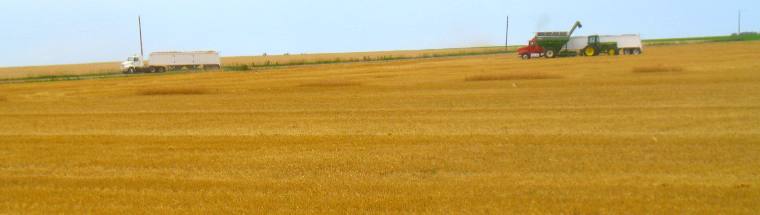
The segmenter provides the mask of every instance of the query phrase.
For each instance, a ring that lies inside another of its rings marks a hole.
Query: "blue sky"
[[[567,30],[576,19],[585,23],[579,34],[610,34],[639,33],[646,38],[680,37],[729,34],[736,31],[737,10],[742,9],[744,20],[743,28],[749,31],[760,31],[760,0],[699,1],[675,0],[668,1],[656,0],[601,1],[591,0],[562,1],[460,0],[386,0],[382,1],[326,0],[253,1],[235,0],[202,1],[198,0],[139,0],[121,1],[99,0],[3,0],[0,9],[3,31],[0,35],[3,50],[0,54],[0,67],[114,61],[119,61],[140,51],[135,17],[142,15],[146,54],[153,51],[219,50],[223,56],[259,55],[263,53],[311,53],[438,48],[500,45],[504,43],[505,17],[510,15],[510,44],[525,44],[535,31]]]

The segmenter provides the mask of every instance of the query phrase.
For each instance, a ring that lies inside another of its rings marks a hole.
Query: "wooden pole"
[[[505,50],[508,51],[509,49],[509,39],[508,41],[509,37],[509,16],[507,16],[506,25],[506,31],[505,46]]]
[[[143,40],[142,32],[141,27],[141,18],[142,17],[138,16],[138,21],[139,31],[140,41],[141,57],[142,58],[144,57]]]
[[[741,25],[742,17],[741,10],[739,10],[738,15],[738,29],[737,36],[741,35],[742,31],[741,33]]]

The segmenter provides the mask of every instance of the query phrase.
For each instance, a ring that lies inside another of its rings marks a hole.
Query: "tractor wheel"
[[[583,52],[585,56],[593,56],[597,55],[596,49],[593,47],[589,47],[585,48]]]
[[[641,54],[641,50],[639,49],[633,49],[632,52],[633,55],[640,55]]]
[[[607,52],[607,53],[609,56],[613,56],[617,55],[618,51],[617,53],[617,50],[613,49],[609,49]]]
[[[529,54],[525,54],[521,55],[521,57],[523,60],[527,60],[531,58],[531,55]]]
[[[545,51],[545,54],[544,54],[546,58],[555,58],[556,56],[556,54],[554,50],[549,50]]]

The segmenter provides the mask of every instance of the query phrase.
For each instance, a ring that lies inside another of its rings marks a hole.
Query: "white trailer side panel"
[[[208,52],[206,53],[196,53],[194,56],[194,60],[196,64],[201,65],[220,65],[220,58],[217,52]]]
[[[195,65],[194,58],[195,57],[191,54],[177,54],[175,55],[174,56],[174,60],[173,64],[176,65]]]
[[[157,52],[155,53],[151,53],[150,58],[150,64],[153,66],[171,66],[204,65],[220,65],[220,60],[219,56],[217,52]]]
[[[174,63],[174,56],[172,55],[165,54],[161,54],[151,53],[149,61],[150,65],[173,65]]]

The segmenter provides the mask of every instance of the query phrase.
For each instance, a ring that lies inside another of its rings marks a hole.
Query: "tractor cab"
[[[588,39],[588,44],[598,44],[599,42],[599,36],[597,35],[592,35],[594,36],[589,36]]]

